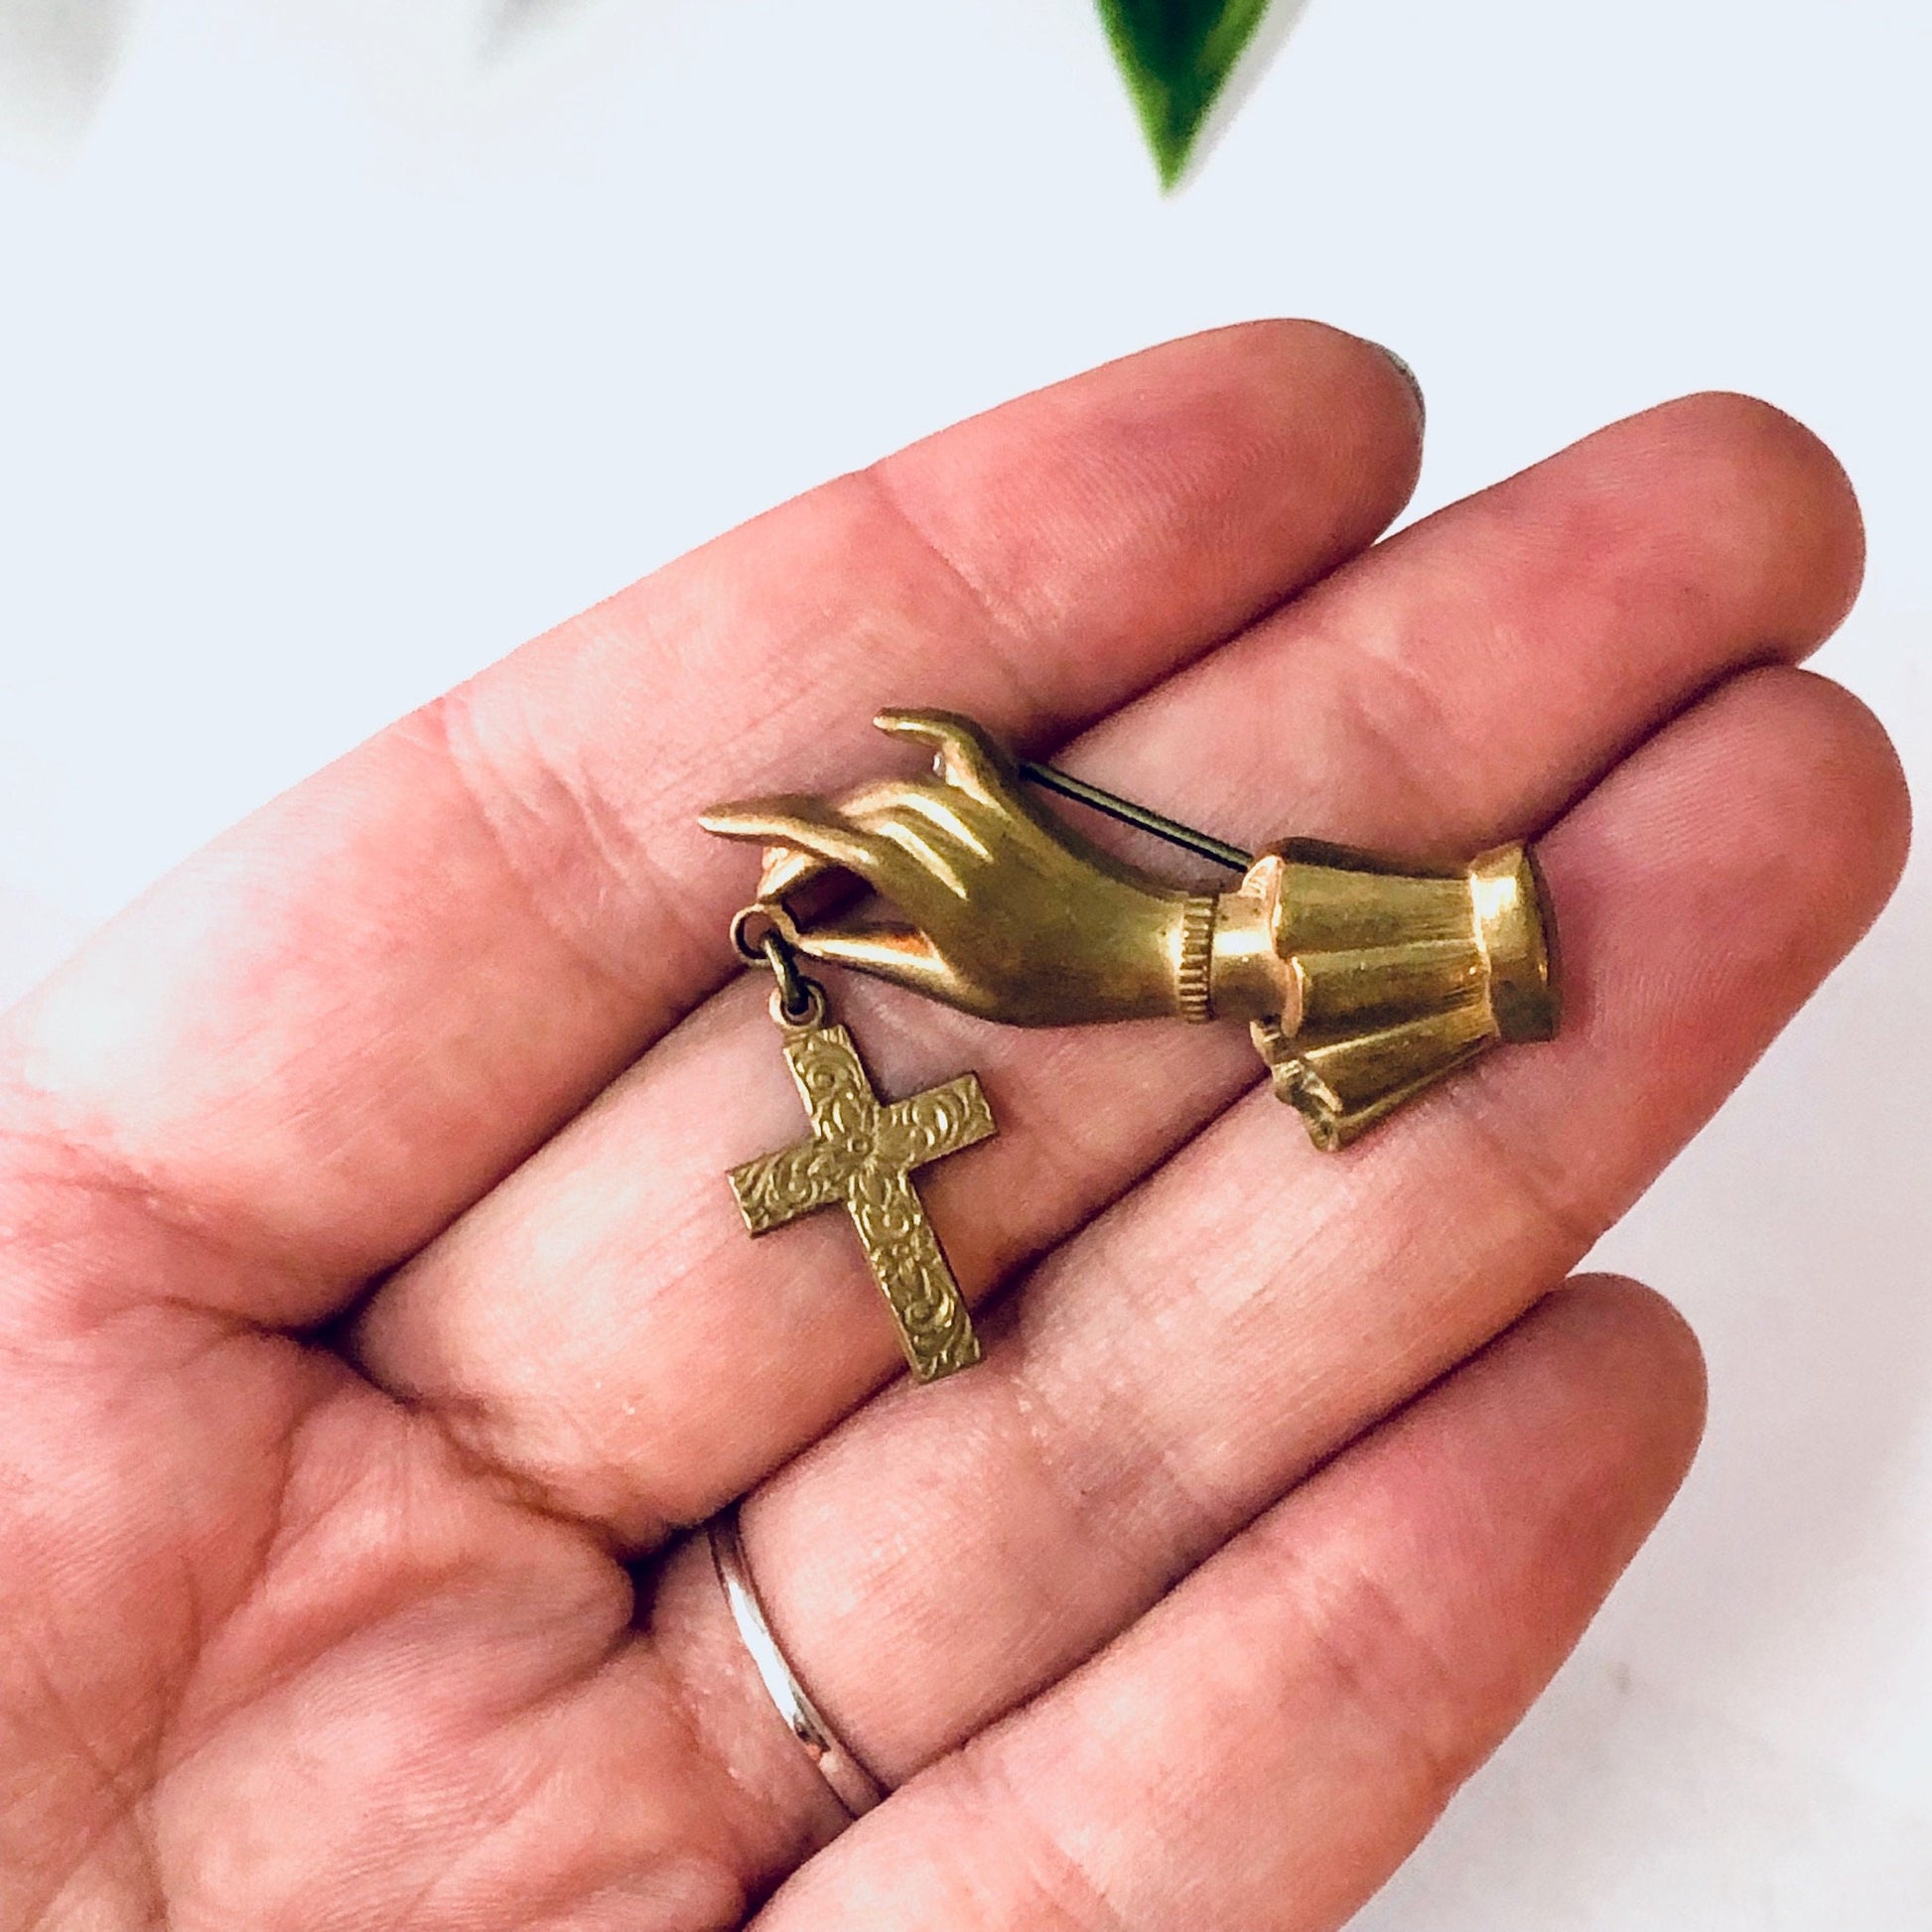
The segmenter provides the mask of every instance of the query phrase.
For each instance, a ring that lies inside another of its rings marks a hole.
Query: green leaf
[[[1269,0],[1098,0],[1102,19],[1130,88],[1165,188],[1178,179],[1210,108],[1268,9]]]

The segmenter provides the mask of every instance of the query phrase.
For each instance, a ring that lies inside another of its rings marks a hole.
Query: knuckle
[[[1335,1703],[1359,1713],[1380,1756],[1401,1780],[1426,1798],[1447,1795],[1468,1773],[1472,1755],[1466,1721],[1466,1693],[1461,1673],[1435,1645],[1385,1582],[1368,1565],[1303,1567],[1291,1581],[1298,1605],[1301,1634]]]

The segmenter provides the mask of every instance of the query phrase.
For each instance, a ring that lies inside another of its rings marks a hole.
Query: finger
[[[1833,623],[1858,578],[1857,510],[1831,456],[1784,418],[1731,399],[1692,399],[1618,426],[1389,542],[1073,750],[1070,761],[1106,782],[1237,835],[1299,828],[1275,798],[1320,802],[1320,829],[1340,839],[1371,830],[1391,849],[1475,845],[1528,829],[1668,707],[1768,648],[1797,653]],[[360,1336],[370,1371],[443,1414],[476,1452],[634,1545],[703,1516],[791,1455],[895,1370],[899,1356],[846,1227],[828,1215],[750,1247],[717,1177],[742,1159],[799,1138],[802,1123],[759,998],[749,986],[695,1016],[635,1072],[377,1296]],[[1256,1080],[1260,1068],[1239,1029],[1152,1026],[1020,1035],[848,982],[836,992],[883,1092],[905,1094],[976,1065],[1001,1123],[996,1141],[923,1172],[919,1183],[963,1290],[978,1299],[1103,1207]],[[1241,816],[1222,795],[1224,762],[1244,777]],[[1394,685],[1414,715],[1393,733],[1383,721]]]
[[[975,721],[950,713],[887,708],[876,716],[874,723],[882,732],[931,746],[936,754],[936,770],[945,780],[984,800],[997,798],[1017,781],[1008,757]]]
[[[847,869],[814,853],[797,851],[780,843],[765,847],[756,889],[756,897],[766,901],[807,891],[821,879]],[[913,788],[895,778],[868,782],[842,791],[832,803],[839,819],[868,830],[873,813],[884,805],[903,798]],[[715,808],[699,814],[701,828],[716,832],[724,829],[719,813],[732,811],[731,807]],[[814,799],[804,801],[818,817],[824,817],[824,801]]]
[[[767,848],[762,857],[755,897],[761,900],[777,899],[808,889],[821,879],[835,876],[840,869],[812,853],[778,846]]]
[[[1855,493],[1833,455],[1798,423],[1752,398],[1716,394],[1689,397],[1611,427],[1562,457],[1427,519],[1174,681],[1191,705],[1155,693],[1096,729],[1069,762],[1076,769],[1177,771],[1184,815],[1273,837],[1278,831],[1459,863],[1472,851],[1546,825],[1631,747],[1724,675],[1753,664],[1800,661],[1841,623],[1863,578],[1863,531]],[[1558,463],[1568,488],[1546,487]]]
[[[1389,1875],[1551,1676],[1679,1484],[1700,1435],[1703,1385],[1696,1343],[1666,1305],[1633,1285],[1596,1280],[1558,1293],[1490,1348],[1287,1498],[1177,1588],[1107,1653],[1004,1725],[933,1767],[809,1863],[756,1921],[759,1932],[808,1932],[834,1926],[1076,1932],[1237,1926],[1260,1932],[1331,1932]]]
[[[1564,1033],[1547,1047],[1496,1055],[1334,1160],[1296,1146],[1296,1125],[1267,1091],[1252,1094],[1099,1222],[1064,1246],[989,1323],[985,1366],[935,1391],[897,1390],[869,1405],[754,1496],[744,1530],[779,1638],[834,1727],[888,1780],[899,1779],[1086,1658],[1297,1478],[1497,1331],[1578,1261],[1710,1113],[1881,904],[1903,857],[1905,802],[1895,760],[1871,717],[1839,689],[1794,670],[1769,670],[1726,685],[1637,753],[1552,832],[1542,853],[1566,938],[1569,1004]]]
[[[10,1022],[13,1143],[46,1158],[69,1213],[75,1173],[91,1183],[85,1208],[198,1230],[164,1288],[272,1320],[311,1321],[420,1242],[523,1156],[730,970],[723,929],[750,882],[693,820],[718,795],[834,790],[877,764],[867,719],[883,699],[914,690],[977,714],[1023,742],[1048,742],[1142,689],[1370,540],[1406,498],[1417,464],[1418,420],[1407,385],[1379,350],[1311,324],[1263,324],[1176,343],[996,411],[751,523],[567,625],[363,748],[212,848],[116,923]]]
[[[930,798],[916,786],[893,782],[861,787],[832,802],[789,794],[717,806],[700,815],[703,828],[723,837],[769,847],[760,877],[760,894],[772,895],[775,880],[796,890],[816,876],[796,859],[797,854],[854,874],[881,892],[904,881],[898,855],[910,856],[918,873],[942,882],[956,897],[965,894],[955,855],[963,836],[957,826],[946,823]]]
[[[929,985],[936,990],[944,977],[942,962],[923,933],[903,922],[887,919],[860,920],[823,922],[799,933],[799,950],[813,960],[861,969],[900,986],[919,989]]]
[[[720,805],[701,814],[699,821],[705,831],[723,838],[768,846],[789,847],[829,865],[871,878],[886,855],[879,841],[859,828],[842,812],[817,797],[783,794]]]

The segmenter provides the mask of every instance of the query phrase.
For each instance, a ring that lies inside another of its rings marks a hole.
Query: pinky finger
[[[1568,1651],[1678,1486],[1702,1429],[1703,1379],[1696,1343],[1662,1300],[1630,1284],[1596,1279],[1566,1288],[1403,1413],[1373,1432],[1223,1549],[1110,1649],[1048,1694],[914,1779],[800,1871],[757,1919],[757,1932],[818,1932],[857,1925],[906,1932],[1167,1931],[1228,1925],[1268,1932],[1331,1932],[1393,1872],[1461,1782],[1514,1725]]]

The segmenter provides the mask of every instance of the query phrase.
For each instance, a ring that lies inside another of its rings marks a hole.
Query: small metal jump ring
[[[796,947],[799,942],[799,934],[787,908],[777,899],[760,899],[741,909],[732,919],[729,930],[731,944],[744,964],[755,967],[767,963],[762,944],[767,933],[775,931],[787,946]],[[759,919],[765,921],[765,931],[753,938],[751,931],[752,922]]]
[[[824,1025],[828,1011],[824,990],[818,983],[803,977],[800,982],[805,991],[805,1000],[801,1009],[794,1012],[785,1007],[781,993],[775,987],[769,997],[768,1009],[774,1022],[789,1031],[815,1030]]]

